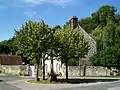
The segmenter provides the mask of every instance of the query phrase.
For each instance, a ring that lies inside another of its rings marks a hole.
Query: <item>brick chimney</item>
[[[70,20],[70,27],[71,29],[75,29],[78,25],[78,18],[76,16],[72,16],[72,18]]]

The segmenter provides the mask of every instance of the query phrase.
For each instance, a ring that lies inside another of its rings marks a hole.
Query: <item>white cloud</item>
[[[49,3],[55,5],[66,5],[72,3],[72,1],[76,1],[74,0],[23,0],[26,2],[24,3],[33,4],[42,4]]]
[[[40,0],[24,0],[26,4],[27,3],[36,4],[38,4],[42,1]],[[41,0],[44,1],[46,0]]]
[[[36,11],[28,11],[23,13],[29,18],[31,18],[35,16],[36,15]]]
[[[5,7],[30,7],[28,6],[32,7],[30,6],[36,6],[37,5],[49,3],[49,4],[62,6],[63,7],[69,5],[70,5],[77,0],[0,0],[0,5],[2,8]]]

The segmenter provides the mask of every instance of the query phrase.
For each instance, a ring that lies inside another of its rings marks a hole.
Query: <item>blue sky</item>
[[[92,12],[94,12],[99,9],[102,5],[110,5],[115,6],[118,10],[118,14],[120,11],[120,0],[0,0],[0,41],[2,40],[6,40],[10,38],[14,35],[14,29],[16,29],[18,30],[21,26],[23,24],[27,21],[29,20],[33,20],[38,21],[41,19],[43,19],[47,24],[51,26],[58,25],[62,25],[67,21],[69,20],[72,15],[79,17],[77,18],[82,18],[90,16]]]

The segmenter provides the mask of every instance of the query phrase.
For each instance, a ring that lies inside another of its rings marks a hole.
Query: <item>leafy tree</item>
[[[60,39],[59,38],[60,45],[60,49],[59,47],[60,51],[59,54],[61,58],[62,62],[64,62],[66,65],[66,80],[68,80],[68,64],[69,60],[73,59],[74,58],[80,58],[84,56],[85,54],[86,51],[87,53],[88,48],[87,44],[84,39],[84,38],[79,31],[67,29],[64,29],[60,31],[58,35]]]
[[[99,65],[107,67],[116,67],[116,68],[120,67],[120,63],[119,56],[120,58],[119,47],[120,49],[119,44],[120,46],[119,40],[118,40],[120,36],[119,37],[119,33],[120,29],[118,28],[119,26],[116,22],[116,20],[114,16],[110,16],[107,18],[108,22],[107,20],[107,24],[104,28],[103,31],[105,32],[103,32],[101,43],[102,41],[102,48],[104,48],[97,52],[97,53],[93,58],[93,64],[95,65]]]
[[[59,49],[59,45],[60,45],[58,41],[59,41],[59,39],[57,31],[59,31],[59,29],[54,30],[56,29],[51,29],[50,31],[49,38],[48,42],[49,46],[47,53],[48,57],[50,57],[51,63],[51,70],[50,74],[51,76],[50,81],[56,81],[56,78],[55,73],[53,69],[54,68],[53,65],[53,60],[56,60],[58,57]]]
[[[86,18],[81,19],[80,18],[79,23],[82,28],[84,28],[84,31],[85,29],[87,33],[92,33],[92,29],[93,31],[96,27],[96,25],[95,20],[94,22],[92,17],[88,17]]]
[[[114,16],[116,11],[116,8],[112,6],[106,5],[105,5],[100,8],[99,9],[99,10],[91,14],[91,17],[84,18],[79,20],[79,23],[82,27],[83,29],[84,27],[84,31],[85,29],[88,33],[92,34],[90,33],[94,32],[94,30],[98,27],[104,28],[106,26],[107,22],[107,18],[110,16]]]
[[[59,25],[57,25],[52,29],[56,30],[61,29],[61,26]]]
[[[98,27],[92,32],[92,36],[95,41],[96,41],[97,45],[97,51],[103,50],[103,41],[102,40],[104,31],[103,30],[100,26]]]
[[[70,28],[70,22],[66,22],[63,26],[63,29],[67,29]]]
[[[48,28],[45,24],[43,20],[41,20],[40,24],[39,22],[35,22],[31,21],[25,23],[20,30],[21,31],[16,31],[15,36],[16,42],[19,49],[19,53],[21,54],[21,53],[25,56],[23,57],[27,57],[28,60],[33,61],[36,65],[36,81],[38,81],[38,77],[39,65],[41,64],[42,60],[42,55],[46,49],[44,47],[45,44],[43,42],[45,41],[46,37],[46,33],[48,29]]]
[[[70,59],[68,63],[68,66],[78,66],[79,64],[78,59],[77,61],[74,57],[73,59]]]
[[[120,44],[119,39],[119,31],[120,19],[120,15],[118,14],[116,14],[117,9],[115,7],[107,5],[105,5],[101,7],[96,12],[92,13],[91,17],[89,17],[82,19],[79,20],[79,24],[90,34],[91,34],[95,41],[96,41],[97,45],[97,53],[94,55],[93,60],[93,64],[96,65],[111,67],[113,66],[114,67],[119,67],[120,62],[119,57],[120,57],[119,48],[120,48],[119,45]],[[116,54],[114,53],[115,51],[116,53]]]
[[[8,47],[8,42],[9,41],[5,40],[1,42],[0,43],[0,54],[10,54],[10,50],[11,52],[9,45]]]
[[[2,53],[6,54],[10,54],[15,55],[18,49],[14,42],[14,38],[10,38],[12,39],[2,41],[1,43],[0,41],[0,51],[1,55]]]

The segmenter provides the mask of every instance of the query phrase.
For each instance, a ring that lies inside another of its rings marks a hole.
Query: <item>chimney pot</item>
[[[78,25],[78,18],[76,16],[72,16],[72,18],[70,20],[70,27],[71,29],[75,29]]]

